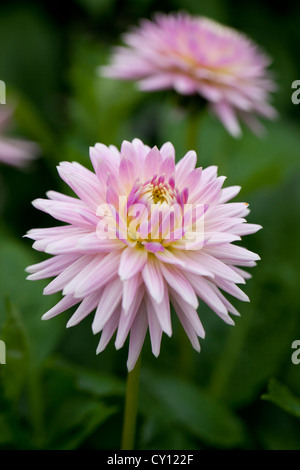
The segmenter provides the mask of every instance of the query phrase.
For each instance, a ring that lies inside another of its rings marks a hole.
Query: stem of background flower
[[[196,112],[193,110],[189,110],[187,118],[187,126],[186,143],[187,151],[194,150],[197,152],[198,142],[198,128],[200,113]]]
[[[123,426],[121,446],[121,450],[133,450],[134,448],[135,439],[136,423],[138,411],[138,407],[139,387],[140,378],[141,356],[140,356],[133,370],[128,373],[126,387],[125,406]]]

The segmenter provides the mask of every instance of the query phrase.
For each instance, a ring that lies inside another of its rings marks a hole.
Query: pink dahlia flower
[[[237,31],[204,17],[193,17],[184,13],[175,14],[156,14],[154,21],[142,20],[139,26],[123,36],[126,46],[116,47],[110,65],[100,68],[101,73],[109,77],[126,80],[136,80],[141,90],[150,91],[166,89],[175,89],[179,94],[190,95],[199,94],[209,102],[211,110],[216,114],[230,134],[237,137],[241,132],[238,118],[244,121],[256,132],[260,132],[262,127],[255,115],[273,119],[276,115],[276,111],[268,102],[268,93],[275,90],[275,84],[268,75],[267,68],[271,61],[249,38]]]
[[[18,138],[11,138],[3,135],[7,128],[11,123],[13,113],[13,109],[6,105],[2,105],[0,109],[0,162],[13,166],[21,168],[25,167],[28,163],[36,157],[38,152],[38,145],[33,142]]]
[[[132,142],[123,141],[120,152],[116,147],[97,144],[89,150],[94,173],[77,163],[63,162],[58,166],[59,175],[72,188],[78,198],[51,191],[47,193],[48,199],[36,199],[32,205],[66,224],[55,227],[29,230],[27,236],[35,241],[33,247],[54,256],[45,261],[27,268],[30,280],[55,277],[45,289],[44,295],[62,291],[63,297],[52,309],[43,315],[43,319],[49,319],[77,304],[77,308],[67,323],[67,327],[75,325],[95,310],[92,329],[95,334],[102,332],[97,352],[102,352],[116,331],[115,346],[121,348],[130,332],[128,370],[132,369],[140,353],[148,327],[154,356],[159,356],[162,332],[172,336],[170,301],[194,348],[200,350],[198,337],[204,337],[204,330],[197,312],[199,297],[227,323],[235,324],[229,314],[238,315],[237,311],[222,292],[248,302],[248,297],[236,284],[244,284],[249,275],[241,267],[253,267],[259,256],[233,243],[245,235],[256,232],[261,226],[247,223],[245,217],[250,212],[246,203],[226,203],[240,191],[239,185],[222,189],[225,177],[217,177],[217,167],[195,168],[198,156],[191,150],[176,165],[174,147],[169,143],[151,149],[136,138]]]

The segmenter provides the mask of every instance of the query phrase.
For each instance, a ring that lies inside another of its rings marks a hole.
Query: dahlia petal
[[[91,254],[96,254],[100,252],[106,253],[116,249],[117,250],[123,246],[119,239],[114,239],[110,238],[104,239],[99,238],[97,233],[93,232],[80,238],[76,244],[75,249],[77,249],[82,253]]]
[[[117,308],[112,315],[103,328],[101,335],[101,336],[96,352],[96,354],[98,354],[104,350],[108,344],[116,330],[118,326],[120,314],[120,308]]]
[[[74,203],[68,203],[61,201],[57,201],[41,199],[37,199],[32,202],[34,207],[47,213],[58,220],[75,225],[80,227],[84,227],[91,224],[86,219],[87,213],[93,221],[96,226],[98,220],[93,212],[87,207]]]
[[[78,259],[79,255],[58,255],[44,261],[28,267],[26,269],[27,272],[32,273],[25,279],[32,280],[37,280],[55,276],[59,274],[60,272]]]
[[[252,277],[252,275],[246,271],[235,266],[232,266],[232,269],[235,271],[245,279],[251,279]]]
[[[208,268],[204,266],[195,259],[193,254],[186,250],[187,251],[181,250],[176,250],[176,252],[175,257],[183,263],[184,263],[182,267],[184,270],[201,276],[214,277],[214,275],[211,270],[207,269]]]
[[[178,266],[178,267],[185,268],[185,262],[180,259],[180,258],[173,254],[170,250],[166,249],[162,252],[157,252],[156,255],[157,258],[164,263],[165,263]]]
[[[158,303],[151,297],[150,296],[150,301],[152,304],[157,318],[161,327],[162,331],[163,331],[169,336],[173,335],[172,334],[172,329],[170,309],[170,305],[168,291],[166,287],[164,287],[164,293],[162,301]]]
[[[179,293],[184,300],[196,309],[198,306],[198,301],[194,291],[191,285],[185,277],[181,273],[177,268],[172,266],[171,270],[164,264],[160,262],[160,268],[165,279],[169,285]]]
[[[92,325],[92,329],[95,334],[101,331],[106,323],[120,303],[122,298],[122,282],[117,278],[116,278],[105,286],[102,293],[100,301],[98,305]]]
[[[136,315],[138,314],[141,303],[144,295],[145,289],[142,283],[137,292],[133,303],[128,313],[125,313],[123,309],[122,310],[120,316],[115,344],[116,349],[120,349],[124,344]]]
[[[42,320],[47,320],[54,317],[72,307],[81,301],[79,300],[81,299],[75,299],[72,295],[68,295],[64,297],[53,307],[42,316]]]
[[[176,306],[176,312],[179,319],[194,349],[199,352],[201,350],[199,341],[196,333],[188,318],[182,311],[180,307],[175,304]]]
[[[159,303],[163,300],[164,290],[164,282],[162,274],[160,268],[159,264],[154,258],[149,256],[147,264],[144,267],[142,271],[142,276],[146,287],[151,297]]]
[[[65,287],[63,291],[64,294],[73,294],[77,298],[81,298],[92,293],[95,290],[103,286],[116,276],[120,257],[120,252],[112,252],[106,255],[100,254],[92,258],[92,259],[81,272],[70,281]]]
[[[99,302],[100,292],[101,291],[97,291],[84,298],[77,309],[71,317],[67,323],[66,327],[68,328],[76,325],[80,322],[94,310],[97,306]]]
[[[162,329],[157,317],[155,310],[151,301],[149,297],[146,298],[147,318],[148,316],[149,331],[151,342],[152,351],[156,358],[158,356],[160,352],[162,333]]]
[[[135,318],[130,331],[130,335],[129,350],[127,364],[128,371],[131,371],[134,367],[140,354],[141,349],[143,345],[147,330],[148,325],[147,320],[147,314],[146,316],[145,308],[141,308],[138,315]]]
[[[234,137],[239,137],[241,134],[241,129],[239,125],[238,121],[232,107],[225,102],[220,102],[222,103],[215,104],[211,107],[229,133]]]
[[[224,261],[228,262],[229,260],[234,263],[238,265],[240,261],[255,261],[260,260],[259,255],[243,247],[235,245],[228,245],[212,247],[208,248],[206,252]]]
[[[223,279],[218,278],[214,278],[214,283],[223,290],[233,296],[242,301],[249,302],[251,302],[249,298],[238,286]]]
[[[231,282],[238,283],[244,283],[244,279],[223,262],[212,256],[206,253],[202,252],[194,253],[194,259],[201,265],[213,274],[213,277],[218,276],[226,279]]]
[[[226,203],[227,201],[232,199],[240,192],[241,188],[240,186],[230,186],[232,187],[223,188],[221,192],[221,195],[219,203],[222,204]]]
[[[218,314],[227,314],[227,309],[212,289],[208,281],[200,277],[193,274],[187,273],[187,278],[199,297],[214,311]]]
[[[185,176],[194,170],[197,162],[197,156],[196,152],[193,150],[187,153],[176,165],[176,181],[177,179],[180,181],[185,178]]]
[[[128,159],[123,157],[121,160],[119,168],[119,176],[123,184],[124,189],[129,192],[132,186],[133,181],[134,169],[132,162]]]
[[[205,331],[198,315],[197,310],[192,307],[191,305],[184,301],[180,295],[178,295],[172,288],[171,295],[171,300],[177,313],[177,310],[181,310],[183,314],[187,317],[196,334],[201,338],[205,338]]]
[[[151,91],[167,89],[171,87],[172,85],[173,79],[172,75],[161,74],[161,75],[157,74],[148,78],[142,79],[139,81],[138,86],[140,90],[145,91]]]
[[[221,245],[241,240],[241,238],[239,235],[235,235],[230,233],[214,232],[207,232],[206,234],[207,238],[203,244],[207,247]]]
[[[123,281],[123,289],[122,306],[124,310],[125,315],[129,310],[134,301],[135,296],[142,281],[141,277],[139,274],[135,274],[137,275],[132,276],[128,279]]]
[[[44,295],[50,295],[64,289],[65,286],[85,268],[92,261],[92,257],[81,257],[66,268],[52,281],[46,286],[43,292]]]
[[[96,175],[81,165],[77,163],[61,162],[57,169],[62,179],[68,184],[81,200],[87,204],[88,206],[95,207],[102,201],[102,197],[99,191],[99,183]]]
[[[141,271],[144,267],[147,261],[147,251],[143,249],[139,249],[130,247],[128,247],[121,253],[119,269],[118,273],[121,279],[124,280],[128,279],[136,274]]]
[[[232,229],[232,232],[240,235],[243,236],[255,233],[263,228],[262,227],[262,226],[257,224],[253,224],[247,223],[248,224],[243,223],[238,225]]]
[[[175,162],[175,150],[173,144],[170,142],[165,142],[160,149],[160,152],[164,160],[169,158],[173,160],[174,164]]]

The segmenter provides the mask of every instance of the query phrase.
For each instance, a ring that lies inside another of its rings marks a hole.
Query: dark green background
[[[127,342],[122,351],[115,351],[113,341],[100,356],[94,355],[99,338],[91,333],[92,315],[76,327],[66,330],[65,325],[72,312],[67,312],[47,322],[39,319],[57,300],[56,296],[42,296],[44,281],[26,282],[25,267],[45,258],[42,254],[33,251],[29,240],[21,237],[32,227],[52,226],[54,220],[31,207],[31,201],[51,189],[67,192],[69,188],[59,179],[55,166],[62,160],[78,161],[90,168],[88,148],[96,142],[120,146],[123,139],[141,138],[145,143],[159,146],[169,140],[173,142],[179,159],[188,150],[186,117],[183,109],[169,93],[140,93],[133,84],[109,80],[96,76],[96,67],[107,63],[111,47],[119,42],[121,33],[141,17],[149,17],[157,10],[173,11],[181,9],[211,17],[245,32],[273,57],[272,69],[279,87],[273,101],[280,115],[276,122],[266,123],[268,133],[260,140],[245,128],[242,139],[236,140],[229,136],[218,121],[207,113],[199,123],[197,149],[199,165],[218,164],[220,174],[226,174],[228,185],[243,185],[238,199],[250,203],[251,213],[248,220],[263,225],[263,230],[245,239],[243,244],[263,258],[251,272],[253,277],[244,288],[252,303],[233,302],[241,313],[234,328],[226,325],[204,305],[200,305],[199,314],[206,330],[206,339],[201,341],[202,351],[198,355],[187,342],[182,344],[180,326],[175,317],[173,338],[163,337],[161,354],[157,360],[151,355],[149,337],[144,345],[136,448],[144,449],[300,449],[300,365],[291,363],[292,342],[300,338],[299,285],[300,195],[299,188],[300,166],[300,106],[291,104],[292,82],[300,78],[300,2],[282,2],[278,8],[270,1],[239,2],[231,0],[203,2],[195,0],[152,1],[79,0],[62,3],[61,10],[54,2],[2,1],[0,9],[0,77],[7,85],[7,103],[17,103],[15,127],[13,133],[40,142],[42,157],[24,172],[1,165],[0,174],[0,297],[0,336],[7,344],[7,365],[0,365],[0,449],[118,449],[120,444],[126,371]]]

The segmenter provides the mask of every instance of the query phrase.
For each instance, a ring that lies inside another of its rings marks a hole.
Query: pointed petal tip
[[[42,314],[41,320],[46,321],[44,320],[48,320],[52,317],[50,316],[46,313],[43,315]]]

